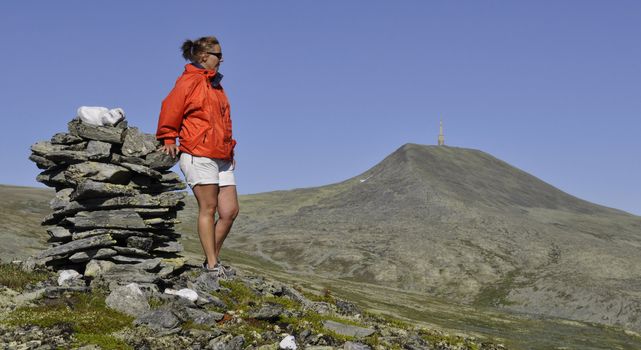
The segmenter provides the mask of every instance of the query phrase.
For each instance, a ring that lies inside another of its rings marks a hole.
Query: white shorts
[[[184,175],[187,183],[193,190],[194,185],[205,184],[217,184],[223,186],[235,185],[234,167],[232,161],[213,158],[194,156],[184,152],[181,152],[179,163],[180,168]]]

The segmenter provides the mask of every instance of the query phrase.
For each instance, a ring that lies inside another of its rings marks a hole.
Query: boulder
[[[74,270],[61,270],[59,272],[57,281],[59,286],[70,285],[72,280],[79,279],[83,278],[81,274]]]
[[[154,330],[163,331],[172,330],[179,326],[181,322],[170,310],[160,308],[156,310],[149,311],[137,318],[134,322],[135,325],[144,325]]]
[[[132,316],[138,317],[146,313],[150,310],[150,306],[144,294],[137,283],[130,283],[112,291],[106,299],[105,302],[108,307]]]

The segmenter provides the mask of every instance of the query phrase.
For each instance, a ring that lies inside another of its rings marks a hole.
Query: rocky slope
[[[223,278],[203,270],[195,264],[180,265],[180,273],[170,278],[157,277],[153,283],[140,277],[157,274],[161,258],[154,264],[148,261],[139,264],[102,266],[92,275],[70,277],[64,270],[57,274],[50,270],[24,272],[25,265],[7,264],[0,265],[0,343],[3,349],[58,349],[62,348],[101,349],[223,349],[228,350],[311,349],[320,350],[343,349],[357,350],[378,349],[506,349],[502,346],[473,338],[458,337],[365,312],[352,303],[335,297],[328,293],[321,295],[310,294],[286,284],[254,275],[238,275],[228,266],[228,276]]]
[[[340,183],[321,187],[250,195],[243,198],[241,214],[227,244],[234,249],[263,258],[290,271],[392,286],[479,306],[496,306],[511,310],[621,326],[641,331],[639,285],[641,273],[641,255],[637,254],[641,241],[641,218],[576,198],[484,152],[467,149],[407,144],[365,173]],[[193,212],[188,201],[186,215]],[[185,216],[182,222],[191,222],[191,217]]]

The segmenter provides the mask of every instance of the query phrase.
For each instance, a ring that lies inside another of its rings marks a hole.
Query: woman
[[[230,230],[239,210],[234,173],[235,163],[233,158],[236,141],[232,137],[232,128],[229,103],[220,82],[223,76],[218,71],[223,59],[220,43],[214,36],[200,38],[194,41],[186,40],[181,47],[183,57],[192,63],[186,64],[184,72],[177,80],[173,89],[162,103],[156,138],[162,141],[161,150],[172,157],[180,156],[179,165],[198,202],[199,210],[197,230],[206,259],[202,267],[225,278],[225,271],[218,260],[222,245]],[[176,146],[176,136],[180,145]],[[218,220],[214,219],[218,211]]]

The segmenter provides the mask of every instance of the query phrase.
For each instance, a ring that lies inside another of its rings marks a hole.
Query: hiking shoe
[[[226,280],[229,277],[227,271],[225,271],[225,269],[222,265],[218,264],[215,265],[214,268],[209,268],[206,263],[203,263],[203,269],[206,273],[210,273],[214,274],[217,278]]]

